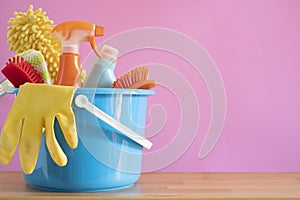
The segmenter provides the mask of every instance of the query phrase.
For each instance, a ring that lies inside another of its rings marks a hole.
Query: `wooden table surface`
[[[70,193],[48,192],[37,190],[32,188],[25,183],[20,172],[0,172],[0,199],[89,199],[136,199],[190,199],[206,199],[210,200],[223,199],[280,199],[284,200],[293,199],[300,199],[300,173],[147,173],[143,174],[137,183],[131,188],[116,191],[93,193]]]

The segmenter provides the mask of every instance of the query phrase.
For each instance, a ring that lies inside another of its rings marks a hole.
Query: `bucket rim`
[[[137,95],[153,95],[156,93],[152,90],[140,89],[132,89],[114,88],[77,88],[75,94],[83,94],[81,93],[88,94],[120,94]]]
[[[155,94],[154,90],[140,89],[132,89],[114,88],[77,88],[75,92],[75,95],[80,94],[116,94],[141,95],[155,95]],[[17,94],[19,89],[18,88],[14,88],[7,91],[7,94]]]

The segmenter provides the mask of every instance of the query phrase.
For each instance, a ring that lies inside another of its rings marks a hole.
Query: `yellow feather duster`
[[[11,18],[8,22],[11,26],[8,27],[8,33],[7,35],[8,39],[8,43],[10,46],[10,50],[19,53],[23,52],[30,49],[34,49],[40,51],[44,55],[51,78],[53,83],[56,78],[58,70],[59,57],[60,53],[61,46],[60,41],[53,37],[51,35],[53,21],[46,16],[46,12],[42,12],[41,8],[33,12],[33,7],[34,6],[30,5],[26,13],[20,12],[14,12],[15,18]]]

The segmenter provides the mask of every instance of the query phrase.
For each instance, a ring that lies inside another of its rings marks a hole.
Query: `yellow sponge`
[[[46,12],[42,12],[41,8],[33,12],[33,7],[34,6],[30,5],[26,13],[20,12],[14,12],[15,18],[11,18],[8,22],[11,26],[8,27],[8,33],[7,35],[8,39],[8,43],[10,46],[10,50],[19,53],[23,52],[30,49],[34,49],[39,51],[43,54],[47,64],[47,66],[53,83],[56,78],[58,70],[59,57],[60,53],[61,45],[60,41],[53,37],[51,35],[53,21],[46,16]]]

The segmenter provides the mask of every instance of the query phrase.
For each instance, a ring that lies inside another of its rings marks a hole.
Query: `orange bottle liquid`
[[[80,77],[81,71],[80,58],[79,54],[71,53],[64,53],[60,56],[59,69],[59,70],[55,84],[57,85],[61,85],[72,86],[76,85],[80,87],[81,87],[80,82],[81,84]]]

